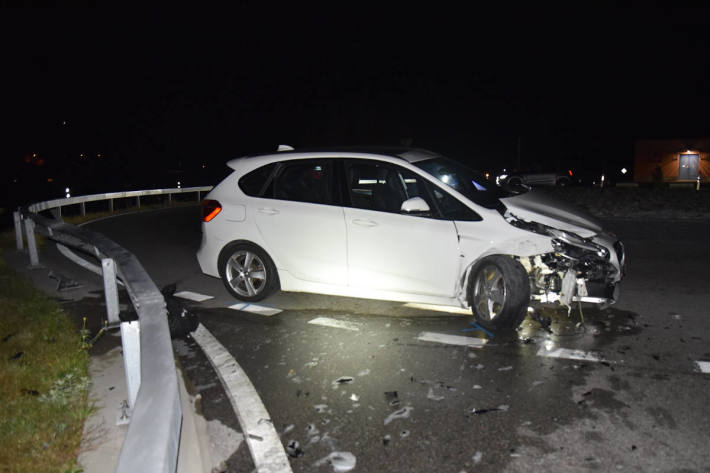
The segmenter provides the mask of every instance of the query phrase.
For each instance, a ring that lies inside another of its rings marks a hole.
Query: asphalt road
[[[700,372],[697,361],[710,361],[709,245],[710,223],[609,221],[625,243],[630,258],[618,305],[603,311],[584,309],[584,325],[578,312],[548,311],[554,333],[543,332],[538,323],[527,319],[517,341],[491,339],[479,348],[427,341],[426,332],[476,341],[486,337],[471,328],[469,316],[407,307],[403,304],[300,294],[277,294],[259,304],[284,310],[276,315],[266,316],[227,308],[234,303],[219,280],[200,274],[194,254],[200,241],[199,208],[188,207],[112,218],[89,225],[135,253],[159,286],[177,282],[178,291],[189,291],[214,297],[201,303],[186,301],[204,325],[234,357],[253,383],[289,453],[292,471],[344,471],[354,458],[357,472],[502,472],[570,472],[581,471],[710,472],[710,407],[707,400],[710,375]],[[203,410],[210,423],[216,449],[224,455],[229,471],[249,471],[254,469],[236,417],[215,372],[193,339],[173,342],[194,388],[202,394]]]

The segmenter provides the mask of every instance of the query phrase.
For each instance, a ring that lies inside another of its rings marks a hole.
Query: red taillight
[[[571,178],[573,175],[573,173],[571,169],[567,171],[569,172],[568,173]]]
[[[205,222],[209,222],[214,218],[221,212],[222,208],[221,204],[215,200],[202,200],[202,220]]]

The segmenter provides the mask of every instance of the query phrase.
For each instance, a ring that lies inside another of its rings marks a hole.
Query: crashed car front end
[[[623,244],[611,234],[602,231],[585,238],[569,230],[562,230],[540,223],[523,220],[508,212],[505,216],[506,221],[515,227],[550,237],[553,251],[547,253],[517,258],[530,276],[531,290],[531,300],[543,303],[556,303],[569,308],[573,302],[583,302],[604,305],[614,304],[618,297],[618,284],[624,276],[625,252]]]

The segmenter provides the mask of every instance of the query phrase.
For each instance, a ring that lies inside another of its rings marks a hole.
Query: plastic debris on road
[[[347,472],[355,468],[356,464],[356,458],[351,452],[339,452],[335,451],[320,459],[313,464],[314,467],[319,467],[325,464],[330,464],[334,472],[338,473]]]
[[[400,419],[409,418],[410,414],[413,409],[410,405],[392,413],[384,419],[384,425],[389,425],[393,420]]]

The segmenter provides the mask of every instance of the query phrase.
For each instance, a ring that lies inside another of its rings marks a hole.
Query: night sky
[[[406,143],[439,151],[486,171],[514,164],[519,150],[522,164],[542,163],[549,167],[603,168],[631,163],[634,138],[685,138],[710,136],[710,10],[645,8],[549,9],[454,10],[432,6],[422,10],[377,8],[351,3],[333,10],[250,6],[234,10],[3,10],[0,21],[3,45],[2,90],[3,159],[13,178],[42,167],[44,176],[73,168],[63,179],[83,180],[88,191],[106,191],[129,187],[166,186],[179,175],[185,185],[214,184],[229,159],[246,154],[273,150],[280,142],[299,147],[338,145],[395,145]],[[41,167],[26,162],[34,152],[45,160]],[[107,189],[85,184],[98,177]]]

